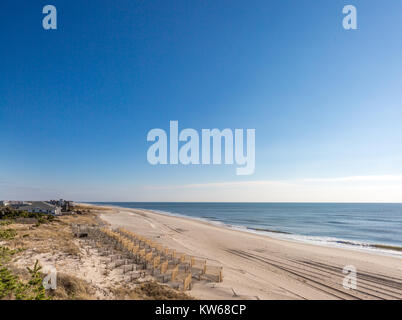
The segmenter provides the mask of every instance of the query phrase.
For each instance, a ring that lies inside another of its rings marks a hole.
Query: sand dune
[[[190,294],[201,299],[402,299],[402,258],[387,256],[339,248],[326,247],[275,239],[266,236],[228,229],[197,220],[163,215],[145,210],[123,209],[110,207],[110,211],[102,213],[101,218],[115,227],[122,227],[150,238],[173,249],[205,259],[212,265],[224,266],[224,281],[218,284],[204,283],[196,283]],[[352,264],[357,270],[357,290],[347,290],[343,288],[343,267]]]

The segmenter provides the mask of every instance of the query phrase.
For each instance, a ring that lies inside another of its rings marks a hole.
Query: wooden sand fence
[[[166,247],[143,236],[124,229],[111,230],[107,228],[102,228],[97,231],[97,235],[107,240],[108,243],[123,251],[141,264],[160,281],[170,284],[178,284],[182,290],[187,290],[191,289],[192,281],[192,277],[198,280],[205,279],[211,281],[221,282],[223,279],[223,267],[207,266],[206,259],[199,259]]]

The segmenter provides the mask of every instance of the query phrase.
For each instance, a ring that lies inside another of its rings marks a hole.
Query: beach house
[[[60,215],[61,213],[61,208],[58,206],[53,205],[42,201],[35,201],[33,202],[32,202],[28,205],[24,205],[18,208],[18,209],[33,213],[42,213],[56,215]]]

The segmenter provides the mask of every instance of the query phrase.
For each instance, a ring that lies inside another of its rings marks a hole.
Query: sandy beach
[[[402,258],[339,248],[326,247],[271,238],[267,236],[249,233],[218,226],[206,222],[188,218],[169,216],[146,210],[128,209],[109,207],[109,211],[103,211],[100,217],[113,227],[121,227],[150,238],[164,245],[195,257],[206,259],[210,265],[223,266],[224,279],[222,283],[195,283],[190,294],[198,299],[402,299]],[[357,288],[349,290],[343,288],[343,268],[349,264],[357,269]]]

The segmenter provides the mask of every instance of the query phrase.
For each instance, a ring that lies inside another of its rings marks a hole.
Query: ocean
[[[290,240],[301,241],[334,246],[351,246],[366,249],[376,250],[393,249],[402,254],[402,204],[395,204],[319,203],[184,203],[162,202],[98,202],[93,204],[118,206],[125,208],[137,208],[151,210],[163,214],[188,217],[207,221],[231,228]],[[386,248],[382,246],[391,246],[396,248]]]

